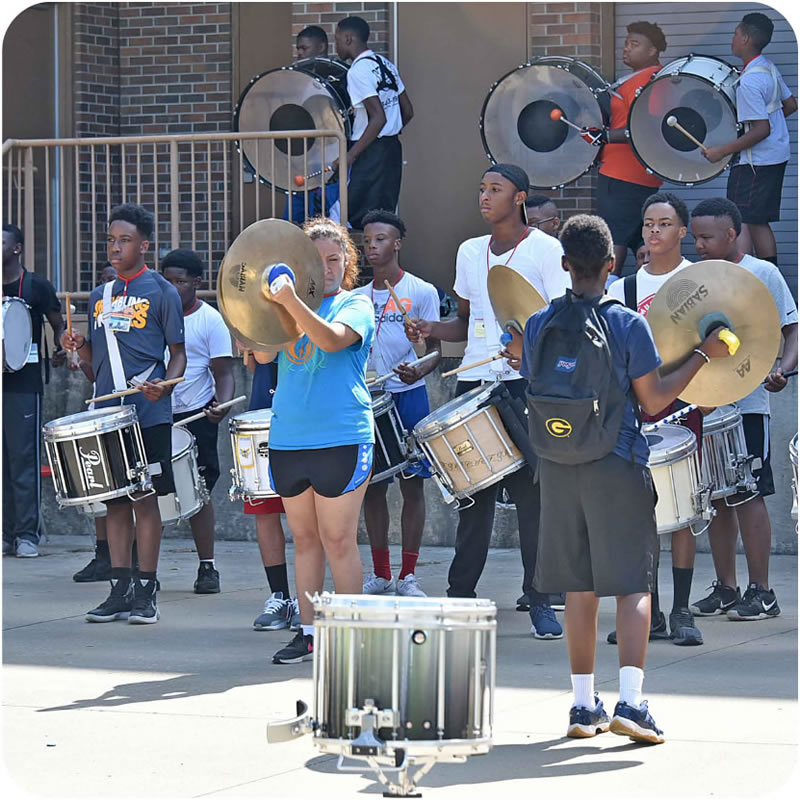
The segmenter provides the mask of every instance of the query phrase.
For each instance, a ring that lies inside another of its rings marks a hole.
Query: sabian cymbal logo
[[[666,302],[668,307],[672,312],[669,319],[676,324],[697,304],[698,304],[708,296],[709,292],[705,285],[698,285],[689,279],[675,279],[670,283],[675,285],[668,290]]]
[[[562,438],[569,437],[572,431],[572,425],[566,419],[560,418],[550,418],[545,423],[546,428],[550,435],[557,438]]]
[[[238,266],[238,274],[237,278],[236,287],[237,291],[244,294],[246,287],[246,267],[243,263]]]

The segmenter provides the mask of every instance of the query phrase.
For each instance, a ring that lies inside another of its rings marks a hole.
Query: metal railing
[[[25,236],[23,264],[47,276],[62,297],[67,291],[77,300],[88,298],[88,291],[97,284],[97,272],[106,264],[105,232],[112,206],[128,202],[140,203],[155,215],[155,228],[150,259],[156,262],[170,249],[185,247],[197,251],[207,264],[201,294],[213,297],[218,264],[235,236],[249,224],[263,217],[281,217],[292,205],[290,193],[303,195],[303,217],[308,217],[312,199],[327,214],[325,190],[313,198],[317,182],[304,182],[299,190],[295,182],[295,169],[308,177],[332,152],[344,163],[347,145],[343,132],[334,130],[212,133],[147,136],[19,140],[9,139],[2,146],[4,222],[17,224]],[[338,182],[340,218],[347,221],[346,173],[340,170]]]

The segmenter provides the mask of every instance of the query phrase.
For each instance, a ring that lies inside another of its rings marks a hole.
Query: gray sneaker
[[[35,558],[39,556],[39,553],[36,544],[29,540],[21,538],[18,538],[16,546],[16,557],[21,558]]]
[[[428,597],[419,586],[416,576],[412,573],[397,581],[397,594],[400,596],[423,597]]]
[[[302,629],[299,605],[297,598],[294,598],[291,602],[291,608],[292,610],[290,620],[290,630],[296,632],[300,631]]]
[[[397,586],[394,579],[387,580],[382,577],[378,577],[373,571],[364,577],[362,592],[364,594],[372,594],[376,595],[387,594],[395,594],[397,590]]]
[[[276,630],[289,628],[292,611],[292,601],[283,599],[283,593],[279,591],[272,594],[265,602],[262,614],[254,620],[253,627],[256,630]]]

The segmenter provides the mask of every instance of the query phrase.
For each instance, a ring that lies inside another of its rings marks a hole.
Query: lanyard
[[[122,296],[124,298],[126,298],[128,293],[128,287],[129,283],[140,276],[149,269],[147,267],[145,264],[142,269],[132,276],[126,279],[126,278],[119,276],[118,278],[125,284]]]
[[[21,272],[19,284],[18,296],[19,298],[23,298],[22,293],[23,282],[25,271],[24,266],[22,269],[21,267]]]
[[[510,255],[504,264],[508,266],[519,245],[526,237],[529,233],[530,229],[526,227],[522,235],[515,245]],[[487,246],[486,259],[487,275],[489,270],[489,257],[493,240],[493,236],[492,236]]]

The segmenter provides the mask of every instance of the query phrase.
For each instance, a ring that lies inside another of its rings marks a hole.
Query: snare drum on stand
[[[656,511],[657,532],[664,535],[690,526],[694,535],[700,535],[707,527],[699,532],[694,532],[693,525],[702,519],[709,522],[715,513],[710,504],[710,487],[702,482],[695,434],[686,427],[666,424],[645,434],[650,450],[650,457],[648,462],[658,496]]]
[[[233,455],[233,466],[231,470],[233,481],[229,493],[230,500],[243,499],[249,501],[260,499],[277,497],[269,478],[269,436],[272,414],[271,408],[246,412],[230,418],[229,425]]]
[[[403,471],[410,463],[408,436],[399,417],[393,397],[390,392],[378,392],[372,394],[372,410],[374,419],[375,439],[373,470],[370,484],[389,478]]]
[[[437,482],[447,504],[465,498],[498,482],[501,478],[518,470],[526,461],[520,450],[511,439],[493,400],[500,384],[496,382],[475,388],[445,404],[420,421],[415,427],[413,433],[416,442],[430,462]]]
[[[95,409],[60,418],[47,423],[43,427],[45,449],[52,472],[57,500],[60,506],[74,506],[95,503],[143,492],[153,492],[145,450],[134,405],[124,405],[119,407]]]
[[[702,475],[703,483],[711,488],[711,499],[716,500],[744,493],[755,494],[757,487],[751,468],[760,468],[760,459],[748,455],[741,415],[737,408],[731,405],[726,405],[718,408],[703,418],[703,430]]]
[[[20,370],[26,365],[32,350],[32,322],[29,307],[23,299],[15,297],[4,297],[2,301],[2,350],[3,372],[15,372]]]
[[[326,593],[314,599],[315,644],[313,674],[314,700],[311,716],[306,703],[297,701],[297,717],[268,725],[267,736],[269,742],[287,741],[311,732],[319,751],[339,755],[338,769],[363,772],[363,766],[344,763],[347,758],[365,761],[394,795],[414,795],[416,781],[438,761],[465,761],[468,756],[487,753],[491,749],[496,647],[496,606],[491,601],[480,599],[415,598],[333,595]],[[397,773],[396,783],[388,781],[387,773]]]

